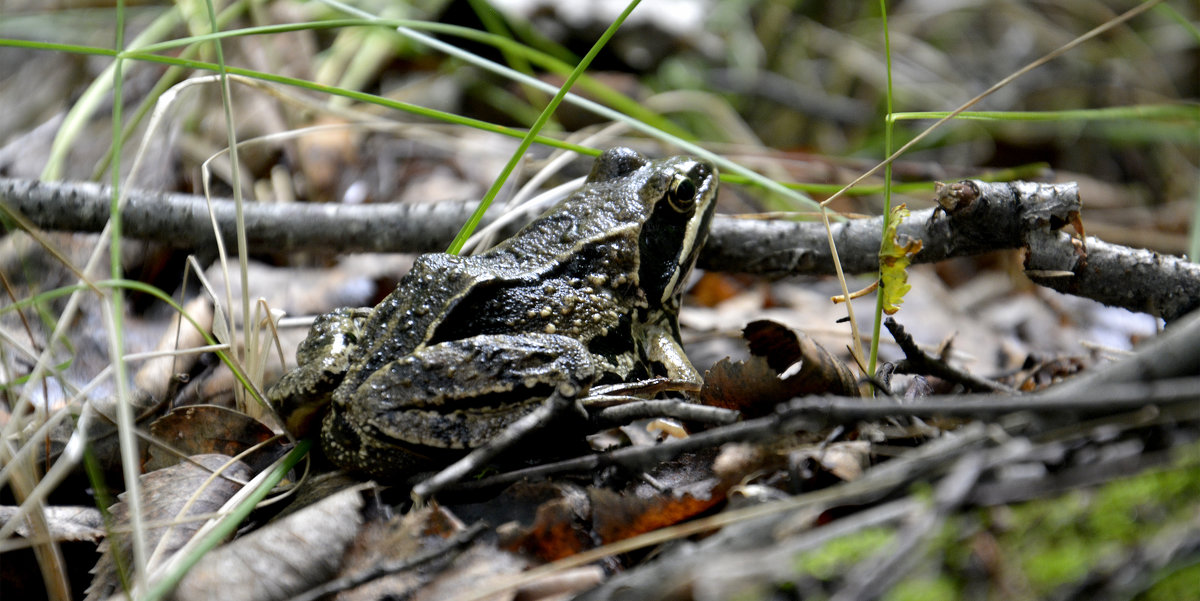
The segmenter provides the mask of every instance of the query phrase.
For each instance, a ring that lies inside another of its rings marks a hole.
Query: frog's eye
[[[681,174],[676,174],[672,180],[668,189],[667,198],[671,205],[677,212],[684,213],[690,210],[695,198],[697,190],[694,182],[688,177]]]

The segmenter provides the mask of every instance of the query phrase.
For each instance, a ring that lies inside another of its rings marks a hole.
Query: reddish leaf
[[[605,544],[632,537],[664,527],[680,523],[712,508],[724,499],[723,495],[711,495],[707,498],[698,498],[691,495],[674,496],[669,493],[647,498],[623,495],[604,489],[590,489],[589,494],[593,509],[593,529],[601,542]]]

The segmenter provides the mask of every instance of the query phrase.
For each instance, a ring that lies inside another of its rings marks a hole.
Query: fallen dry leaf
[[[326,581],[336,573],[342,562],[343,552],[357,534],[363,504],[361,486],[344,490],[210,552],[183,578],[173,595],[175,601],[198,601],[212,599],[227,601],[264,601],[290,598]]]
[[[105,535],[100,511],[94,507],[74,506],[50,506],[43,509],[51,538],[62,541],[98,541]],[[6,523],[16,515],[18,510],[17,506],[0,506],[0,524]],[[18,525],[15,531],[19,536],[29,538],[31,534],[27,520],[22,520],[22,525]]]
[[[697,397],[698,403],[739,410],[749,418],[767,414],[779,403],[795,397],[813,394],[859,395],[856,378],[846,365],[805,334],[770,320],[758,320],[747,325],[743,333],[753,356],[744,361],[721,360],[705,375],[705,382]]]
[[[150,430],[153,437],[184,456],[213,453],[230,456],[235,456],[272,438],[274,434],[266,425],[240,412],[213,405],[193,405],[175,409],[151,423]],[[153,443],[149,448],[145,470],[152,471],[176,464],[181,456]],[[242,459],[256,471],[261,471],[273,458],[269,449],[263,448]]]
[[[247,466],[224,455],[208,454],[191,457],[189,461],[144,474],[138,478],[141,486],[143,520],[156,524],[173,524],[153,527],[147,530],[146,546],[164,561],[188,541],[206,520],[185,520],[187,516],[211,514],[215,512],[242,487],[237,481],[249,480],[251,473]],[[87,600],[99,600],[119,591],[120,585],[116,566],[130,566],[132,559],[129,507],[122,499],[109,508],[113,518],[114,534],[101,543],[101,556],[92,571],[93,580],[87,591]],[[214,472],[224,467],[223,476],[213,477]],[[121,553],[121,562],[113,556]]]
[[[348,550],[339,578],[361,578],[366,574],[378,571],[381,566],[408,566],[370,579],[338,595],[341,601],[412,598],[448,570],[464,569],[459,556],[470,553],[460,551],[451,539],[465,530],[462,522],[445,508],[431,506],[413,510],[401,517],[374,520],[363,525],[357,538]],[[475,541],[469,549],[482,545],[489,550],[485,555],[501,555],[492,543]],[[511,564],[503,557],[496,557],[498,565]],[[522,569],[527,565],[522,559],[515,571]]]

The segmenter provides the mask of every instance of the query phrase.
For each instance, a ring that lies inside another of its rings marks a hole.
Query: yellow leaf
[[[897,239],[897,229],[900,223],[909,216],[909,212],[903,203],[892,209],[888,225],[884,232],[879,255],[880,259],[880,292],[883,296],[883,312],[890,315],[897,312],[905,294],[910,290],[911,286],[907,282],[907,274],[906,269],[911,262],[911,257],[922,249],[922,240],[913,240],[906,237],[903,246]]]

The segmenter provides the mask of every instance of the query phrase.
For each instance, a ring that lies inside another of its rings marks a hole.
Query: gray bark
[[[927,263],[1003,249],[1028,248],[1027,266],[1036,282],[1046,287],[1173,320],[1200,306],[1200,265],[1179,258],[1087,239],[1086,247],[1059,230],[1078,217],[1082,207],[1076,184],[993,183],[969,180],[939,188],[940,209],[914,212],[898,229],[899,236],[920,239],[923,245],[913,263]],[[284,204],[250,202],[243,207],[249,247],[254,252],[424,252],[444,250],[474,207],[476,202],[411,205],[393,204],[347,205],[298,203]],[[826,275],[835,273],[824,225],[818,222],[737,219],[718,215],[699,263],[701,268],[781,277],[788,275]],[[86,232],[100,232],[109,217],[110,188],[92,183],[61,184],[0,178],[0,205],[25,215],[40,228]],[[210,248],[215,242],[206,200],[199,196],[136,191],[131,191],[122,209],[123,235],[193,249]],[[879,217],[832,224],[831,232],[845,273],[876,271],[883,219]],[[234,241],[235,208],[231,199],[212,199],[212,212],[228,245]]]

